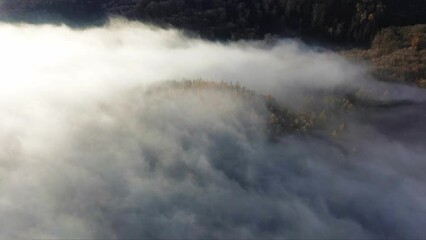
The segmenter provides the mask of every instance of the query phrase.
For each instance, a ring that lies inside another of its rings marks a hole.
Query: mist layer
[[[294,41],[283,40],[271,45],[260,42],[217,43],[188,38],[175,30],[161,30],[138,23],[115,20],[105,27],[74,31],[62,26],[0,25],[0,85],[0,192],[0,237],[5,238],[105,238],[109,239],[156,238],[164,239],[237,238],[241,239],[270,238],[400,238],[421,239],[425,234],[426,214],[425,109],[425,95],[423,91],[404,86],[376,83],[367,75],[364,67],[355,65],[332,53],[311,48]],[[381,109],[361,108],[343,120],[338,138],[327,133],[282,135],[275,141],[270,141],[265,131],[269,114],[262,98],[251,98],[218,89],[154,90],[164,82],[183,79],[200,79],[238,83],[262,95],[272,94],[283,107],[297,108],[309,92],[378,87],[388,90],[385,95],[371,97],[383,100],[410,100],[410,104]]]

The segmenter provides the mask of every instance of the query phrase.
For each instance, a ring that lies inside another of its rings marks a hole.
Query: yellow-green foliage
[[[190,80],[174,81],[170,81],[165,84],[158,85],[151,89],[151,91],[159,92],[159,90],[164,91],[170,91],[175,92],[180,90],[184,91],[205,90],[217,90],[226,91],[240,95],[249,96],[256,96],[255,92],[247,89],[238,83],[230,83],[222,81],[220,82],[209,81],[198,79],[200,80]]]
[[[406,82],[415,84],[420,87],[426,88],[426,25],[416,25],[405,27],[393,27],[385,29],[378,33],[373,42],[371,49],[365,50],[358,50],[342,51],[343,55],[356,60],[365,60],[370,64],[373,75],[381,80],[392,81]]]
[[[332,124],[330,132],[336,129],[336,135],[343,134],[344,128],[340,121],[331,120],[340,114],[348,113],[352,110],[353,106],[350,100],[346,98],[329,95],[321,97],[319,96],[306,96],[304,102],[299,110],[291,110],[278,103],[274,97],[270,95],[262,95],[258,94],[253,91],[246,88],[238,83],[218,82],[200,80],[193,80],[171,81],[164,84],[160,84],[155,86],[148,91],[152,94],[160,94],[174,95],[190,91],[194,94],[198,94],[201,91],[217,90],[233,94],[237,97],[244,97],[251,98],[256,100],[263,101],[269,113],[266,120],[267,125],[265,128],[268,134],[273,137],[279,136],[293,132],[307,133],[315,129],[322,129],[324,126]]]
[[[291,110],[280,105],[272,95],[261,95],[257,94],[253,91],[246,88],[238,83],[218,82],[200,80],[193,80],[171,81],[164,84],[160,84],[151,89],[150,92],[157,94],[160,92],[168,94],[177,94],[180,92],[192,91],[195,95],[198,91],[215,90],[222,92],[234,93],[240,97],[258,98],[258,100],[264,101],[265,105],[269,112],[266,121],[267,125],[266,130],[270,136],[279,136],[293,132],[306,133],[326,125],[330,123],[331,118],[339,114],[345,113],[352,110],[353,106],[351,102],[346,98],[329,95],[320,97],[306,96],[299,111]],[[337,133],[340,134],[345,130],[337,124],[333,129],[337,129]]]
[[[381,30],[375,37],[372,43],[372,49],[376,49],[391,52],[399,49],[410,48],[417,50],[421,50],[426,48],[426,25],[414,25],[416,26],[398,27],[392,27]]]

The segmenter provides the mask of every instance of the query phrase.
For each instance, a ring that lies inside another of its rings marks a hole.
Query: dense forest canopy
[[[206,38],[226,40],[239,39],[261,39],[267,36],[282,36],[299,37],[303,39],[322,42],[342,43],[361,46],[369,44],[380,29],[390,26],[399,26],[426,23],[426,2],[422,0],[261,0],[116,0],[30,0],[5,0],[1,7],[2,17],[11,20],[32,21],[41,22],[54,19],[73,25],[89,25],[102,22],[108,15],[120,15],[128,18],[147,21],[165,26],[173,26],[194,32]]]

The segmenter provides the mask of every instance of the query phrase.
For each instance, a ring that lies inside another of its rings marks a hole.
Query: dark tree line
[[[379,30],[385,27],[426,23],[426,1],[422,0],[12,0],[6,0],[0,10],[10,18],[29,20],[40,19],[57,19],[73,24],[90,24],[104,20],[111,14],[124,16],[133,19],[148,21],[160,25],[177,27],[194,32],[205,38],[225,40],[240,39],[257,39],[275,35],[294,37],[298,37],[308,40],[345,43],[355,45],[369,44]]]

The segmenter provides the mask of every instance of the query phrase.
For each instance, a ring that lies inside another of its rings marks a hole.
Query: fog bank
[[[138,23],[114,20],[106,27],[81,30],[72,30],[66,27],[45,25],[40,26],[0,24],[0,141],[2,146],[0,153],[0,238],[132,239],[153,238],[166,239],[235,238],[244,239],[271,238],[372,238],[419,239],[426,235],[426,157],[425,91],[405,86],[374,82],[367,74],[366,68],[352,64],[335,54],[311,48],[290,40],[282,40],[271,46],[261,42],[215,43],[189,38],[174,30],[161,30]],[[363,108],[345,118],[344,130],[337,139],[327,133],[282,135],[277,141],[271,142],[265,132],[269,112],[261,98],[249,98],[216,89],[149,91],[166,80],[199,79],[237,83],[261,94],[271,94],[284,106],[297,106],[304,97],[301,93],[358,88],[369,89],[373,87],[387,90],[385,96],[373,94],[372,98],[391,100],[410,100],[411,104],[378,110]]]

